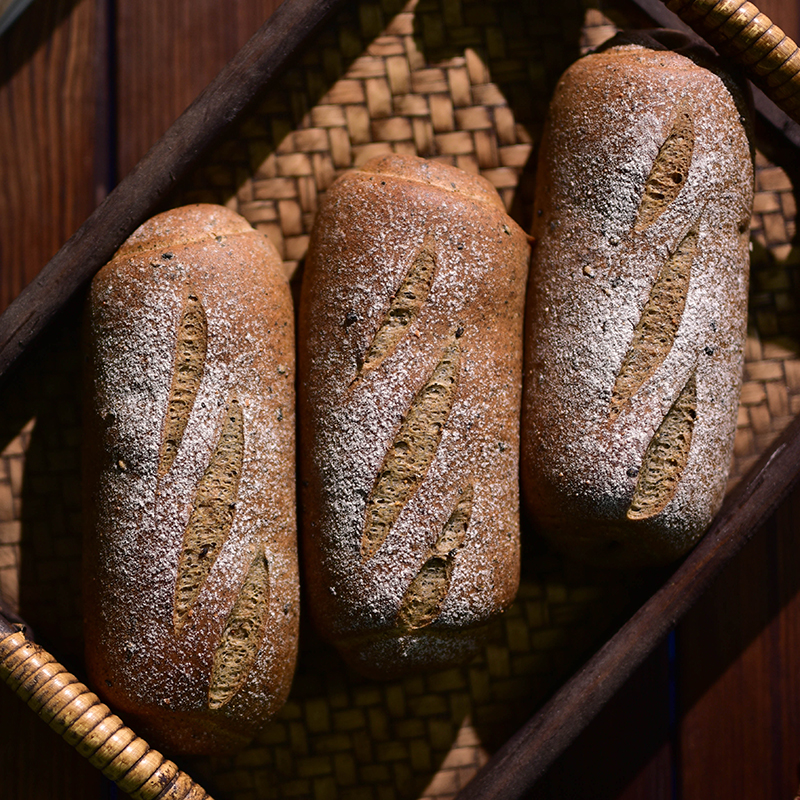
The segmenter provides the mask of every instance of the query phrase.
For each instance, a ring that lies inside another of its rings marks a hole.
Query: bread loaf
[[[518,453],[522,318],[530,246],[524,233],[508,216],[489,182],[446,165],[411,157],[389,156],[373,160],[340,178],[329,190],[312,234],[300,302],[299,398],[303,487],[303,550],[309,609],[318,629],[355,669],[368,676],[386,677],[459,663],[475,654],[490,621],[514,599],[519,574]]]
[[[684,553],[706,529],[723,498],[735,430],[745,337],[753,173],[742,95],[730,78],[645,38],[646,44],[618,44],[579,60],[561,78],[552,101],[539,157],[533,233],[536,238],[527,310],[525,384],[522,433],[523,492],[537,528],[570,555],[603,565],[637,565],[669,562]]]
[[[291,296],[276,249],[240,216],[220,206],[198,205],[161,213],[141,226],[93,280],[87,309],[85,614],[88,673],[96,689],[152,743],[178,753],[221,753],[242,746],[287,697],[296,656],[298,617],[295,493],[294,334]]]

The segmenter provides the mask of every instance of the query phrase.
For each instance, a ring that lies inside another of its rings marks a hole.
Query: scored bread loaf
[[[533,233],[536,238],[527,310],[525,381],[522,434],[522,480],[524,497],[537,528],[571,556],[605,565],[629,566],[669,562],[684,553],[705,530],[722,502],[735,431],[745,338],[753,171],[743,94],[727,74],[701,66],[697,48],[688,48],[695,60],[664,48],[659,40],[687,44],[678,33],[639,34],[636,43],[619,41],[576,62],[559,81],[550,109],[539,157]]]
[[[487,181],[450,166],[413,157],[389,156],[372,160],[343,176],[329,190],[314,227],[302,285],[299,328],[298,397],[301,445],[304,574],[310,613],[318,629],[362,675],[385,678],[466,661],[477,651],[490,621],[514,600],[519,576],[518,451],[522,321],[529,252],[527,237],[505,212],[499,195]]]
[[[299,603],[296,544],[295,493],[294,333],[291,297],[277,250],[241,217],[221,206],[196,205],[161,213],[137,229],[93,281],[86,314],[85,621],[87,667],[95,688],[147,738],[172,752],[217,754],[240,747],[281,707],[289,690],[296,656]]]

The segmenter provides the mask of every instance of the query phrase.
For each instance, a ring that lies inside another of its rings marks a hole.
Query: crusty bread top
[[[294,344],[291,296],[275,246],[238,216],[219,206],[199,205],[166,211],[142,225],[92,283],[87,318],[87,515],[86,570],[87,661],[109,699],[130,715],[145,709],[150,718],[163,717],[162,741],[169,736],[177,752],[213,748],[220,731],[248,729],[280,706],[289,688],[296,647],[298,596],[295,543]],[[253,624],[252,647],[241,661],[243,685],[220,699],[214,688],[213,671],[229,678],[226,633],[246,606]],[[205,573],[197,569],[196,551],[205,559]]]
[[[470,496],[471,516],[463,546],[457,548],[449,590],[432,628],[452,630],[486,621],[513,600],[518,578],[518,408],[520,392],[521,324],[530,247],[524,232],[508,215],[491,185],[448,165],[394,156],[374,160],[340,178],[328,191],[312,235],[300,309],[300,422],[303,441],[307,583],[312,614],[329,637],[338,640],[393,629],[404,599],[462,498]],[[430,434],[415,456],[403,451],[403,434],[418,423]],[[387,483],[402,468],[414,473],[409,485],[394,495]],[[399,313],[413,317],[397,341],[384,334]],[[423,400],[432,384],[452,385],[440,393],[441,407]],[[378,507],[390,496],[397,515],[385,515]],[[384,532],[372,538],[372,526]]]
[[[540,154],[533,234],[537,237],[527,313],[526,410],[523,449],[528,453],[538,507],[542,527],[559,524],[588,541],[586,519],[623,522],[610,538],[650,550],[654,560],[668,560],[687,549],[721,501],[735,421],[747,299],[747,253],[753,175],[749,144],[734,100],[722,78],[679,54],[625,44],[578,60],[560,79],[549,114]],[[698,417],[682,479],[666,505],[632,527],[626,516],[652,443],[671,410],[695,392]]]
[[[482,176],[465,172],[450,165],[413,156],[401,156],[394,154],[372,158],[361,167],[362,172],[391,176],[400,179],[438,188],[467,197],[473,200],[491,205],[505,211],[502,200],[493,185]]]
[[[221,236],[227,237],[238,234],[255,234],[254,230],[245,218],[223,206],[208,204],[193,204],[161,213],[149,219],[136,229],[117,251],[112,260],[128,258],[136,253],[165,248],[175,248],[206,239],[215,239]]]

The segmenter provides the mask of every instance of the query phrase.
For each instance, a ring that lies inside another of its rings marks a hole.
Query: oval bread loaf
[[[561,78],[551,105],[538,163],[534,232],[536,240],[527,310],[525,385],[522,434],[523,492],[537,528],[571,556],[605,565],[629,566],[669,562],[686,552],[708,526],[723,499],[736,422],[745,338],[753,169],[740,92],[730,79],[677,53],[636,44],[622,44],[580,59]]]
[[[527,236],[505,213],[499,195],[487,181],[449,166],[412,157],[389,156],[373,160],[340,178],[329,190],[312,235],[300,303],[299,399],[303,482],[303,549],[309,609],[318,629],[361,674],[382,678],[463,662],[476,653],[490,621],[514,600],[519,575],[518,452],[522,321],[529,252]]]
[[[244,745],[266,719],[280,708],[288,694],[296,658],[299,598],[296,545],[295,490],[294,337],[291,297],[277,250],[240,216],[220,206],[196,205],[162,213],[141,226],[93,280],[87,309],[85,614],[87,667],[94,686],[149,739],[172,752],[218,754]]]

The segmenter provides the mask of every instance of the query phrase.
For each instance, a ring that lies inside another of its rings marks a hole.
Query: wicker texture
[[[553,85],[578,52],[583,9],[576,1],[556,9],[534,3],[523,4],[420,0],[391,15],[393,0],[380,4],[371,2],[341,13],[333,25],[247,119],[172,202],[207,201],[228,203],[274,240],[292,273],[305,253],[319,197],[340,173],[378,154],[397,152],[437,158],[488,178],[523,224],[530,218],[533,142],[538,138]]]
[[[403,8],[388,0],[347,6],[171,200],[172,205],[193,201],[221,202],[238,211],[273,239],[297,285],[314,216],[323,192],[340,173],[380,152],[408,152],[436,158],[484,175],[497,187],[511,213],[524,228],[530,228],[534,151],[554,83],[579,52],[598,45],[617,30],[607,17],[574,1],[563,4],[420,0]],[[523,541],[523,580],[518,600],[494,629],[490,643],[475,661],[463,668],[380,684],[359,678],[345,668],[334,651],[303,628],[298,670],[288,704],[247,749],[231,759],[187,760],[182,765],[216,796],[233,800],[299,797],[374,800],[453,797],[486,759],[488,754],[553,691],[636,603],[645,580],[590,570],[554,555],[526,529]],[[76,310],[28,357],[13,397],[1,397],[6,448],[0,455],[0,590],[33,626],[45,632],[58,657],[78,661],[81,646],[78,592],[80,563],[78,318]],[[736,481],[800,408],[800,327],[796,311],[799,282],[793,190],[785,174],[759,156],[757,164],[750,337],[731,482]]]
[[[800,286],[800,251],[791,244],[796,238],[796,200],[792,185],[785,172],[769,163],[762,155],[756,154],[756,190],[751,228],[751,274],[749,326],[745,355],[745,369],[734,450],[734,458],[729,481],[730,486],[743,475],[800,411],[800,317],[798,313],[798,290]]]

